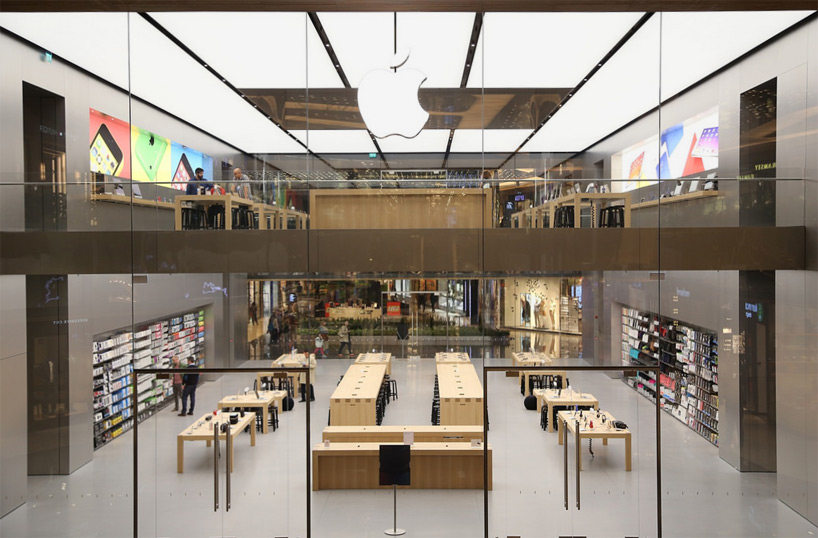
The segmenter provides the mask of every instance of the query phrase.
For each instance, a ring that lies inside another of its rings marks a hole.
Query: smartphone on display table
[[[163,138],[146,131],[141,131],[137,139],[135,146],[135,151],[137,159],[150,181],[156,181],[156,177],[161,160],[167,147],[167,141]]]
[[[122,161],[123,155],[122,151],[114,139],[107,126],[103,123],[100,126],[90,146],[90,159],[91,171],[108,175],[115,175]]]
[[[177,166],[177,168],[172,180],[173,187],[178,190],[185,190],[188,182],[193,176],[192,168],[185,154],[183,152]]]

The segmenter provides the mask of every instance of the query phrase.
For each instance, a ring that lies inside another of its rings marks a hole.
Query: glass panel
[[[650,536],[658,533],[657,502],[657,409],[655,404],[627,389],[620,380],[624,370],[582,367],[562,359],[549,360],[546,354],[535,352],[514,352],[511,360],[493,360],[486,365],[496,368],[486,371],[491,425],[488,442],[493,454],[494,487],[489,496],[489,533],[497,535],[590,536]],[[508,398],[507,390],[517,391],[520,385],[530,385],[533,393],[522,401]],[[500,368],[502,363],[518,366],[513,371]]]
[[[138,427],[139,443],[139,535],[178,536],[214,534],[268,536],[305,534],[306,530],[306,481],[297,477],[306,473],[304,420],[308,417],[305,406],[293,407],[288,376],[283,376],[282,383],[270,372],[242,369],[227,373],[197,373],[195,367],[183,367],[169,373],[166,369],[139,370],[139,383],[161,383],[164,388],[158,399],[167,395],[166,406],[145,408],[154,415]],[[181,520],[177,516],[181,511],[198,514],[193,521]],[[181,393],[181,410],[171,407],[177,390]],[[192,375],[200,375],[198,386],[193,390]],[[177,373],[182,376],[182,388],[175,387]],[[291,376],[297,381],[299,372],[287,371]],[[195,393],[195,411],[189,395]],[[214,438],[217,433],[221,436],[218,446]]]

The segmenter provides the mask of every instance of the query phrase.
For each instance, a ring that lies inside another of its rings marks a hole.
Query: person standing
[[[310,370],[310,400],[313,401],[315,400],[314,390],[315,374],[317,364],[315,354],[309,355],[305,352],[300,362],[302,366],[309,366]],[[301,397],[300,402],[305,402],[306,394],[306,372],[302,372],[298,374],[298,381],[299,381]]]
[[[178,416],[193,415],[195,404],[195,394],[199,379],[199,373],[183,373],[182,380],[183,385],[182,404],[182,409]],[[189,360],[188,369],[196,369],[195,357],[190,357]],[[190,409],[187,408],[187,404],[188,398],[190,401]]]
[[[324,345],[323,347],[326,349],[329,343],[329,331],[326,325],[326,321],[321,320],[319,328],[319,335],[323,341]],[[326,357],[326,352],[324,352],[324,357]]]
[[[257,319],[258,310],[257,303],[253,300],[249,308],[250,321],[253,325],[257,325],[258,323],[258,317]]]
[[[251,198],[250,180],[245,174],[243,174],[241,169],[237,167],[233,171],[234,180],[230,186],[230,193],[235,194],[242,198],[249,199]]]
[[[340,343],[340,347],[338,352],[339,356],[343,356],[343,351],[346,346],[350,355],[352,355],[351,340],[348,327],[349,323],[348,321],[344,321],[343,325],[339,328],[338,333]]]
[[[182,373],[174,373],[172,376],[172,385],[174,401],[175,406],[173,411],[179,411],[179,403],[182,398]],[[181,363],[178,355],[174,355],[172,359],[172,368],[177,369],[181,368]]]

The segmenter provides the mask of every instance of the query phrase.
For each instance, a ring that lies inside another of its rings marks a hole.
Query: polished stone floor
[[[493,489],[486,499],[482,490],[403,490],[397,496],[398,526],[407,529],[407,537],[476,537],[484,535],[484,521],[488,521],[488,536],[556,537],[561,536],[616,537],[658,535],[655,406],[618,380],[603,372],[579,372],[570,374],[572,388],[596,395],[602,408],[627,423],[634,434],[632,472],[624,471],[624,443],[593,444],[594,458],[583,442],[579,510],[576,506],[576,478],[573,441],[569,441],[569,510],[565,510],[563,450],[554,434],[540,430],[538,413],[525,410],[516,380],[498,372],[488,373],[489,441],[493,451]],[[310,492],[307,471],[308,443],[318,443],[328,415],[328,397],[351,361],[347,359],[319,360],[315,388],[317,399],[311,406],[297,402],[294,411],[281,413],[281,429],[258,437],[256,447],[249,447],[249,435],[240,435],[236,443],[230,506],[227,510],[225,459],[218,460],[219,508],[214,510],[214,451],[202,442],[185,443],[185,474],[176,474],[177,434],[196,417],[178,417],[169,407],[138,427],[137,536],[171,537],[206,536],[236,536],[307,537],[308,502],[312,537],[377,537],[392,524],[392,491],[341,490]],[[669,415],[661,413],[662,482],[662,535],[670,537],[794,537],[818,535],[816,528],[776,498],[775,474],[740,473],[718,457],[718,449]],[[29,501],[0,521],[1,537],[106,537],[134,535],[134,431],[130,432],[94,453],[93,460],[69,476],[29,477]],[[393,376],[399,384],[399,398],[388,406],[384,424],[429,424],[435,366],[434,359],[393,360]],[[197,416],[214,409],[219,398],[251,386],[255,375],[243,370],[203,384],[198,390]],[[251,360],[246,367],[262,364]],[[478,370],[484,362],[475,358]]]

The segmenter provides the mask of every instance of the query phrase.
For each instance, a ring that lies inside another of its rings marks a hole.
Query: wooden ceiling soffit
[[[0,4],[0,11],[16,12],[57,11],[67,12],[106,11],[156,12],[179,11],[284,11],[341,12],[345,11],[374,12],[392,11],[439,12],[619,12],[698,11],[756,11],[779,10],[815,10],[815,0],[625,0],[477,0],[399,0],[387,3],[380,0],[271,0],[107,0],[3,0]]]

